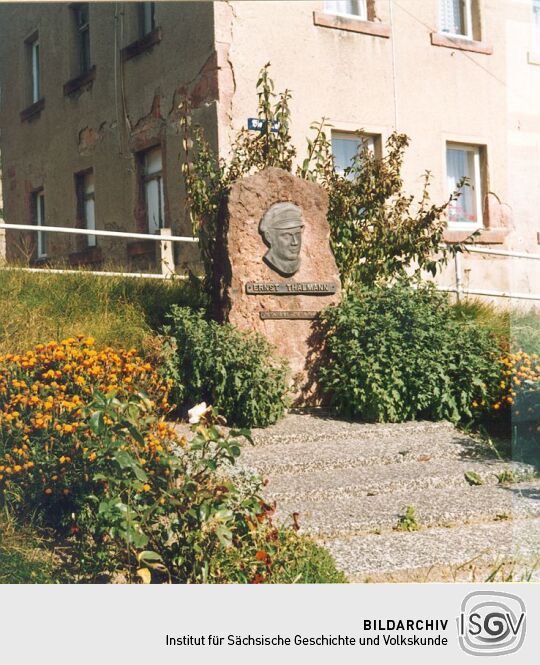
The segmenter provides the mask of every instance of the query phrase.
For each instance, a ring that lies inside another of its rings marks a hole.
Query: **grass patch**
[[[513,309],[508,309],[474,299],[468,299],[453,306],[464,322],[473,321],[493,333],[500,341],[502,347],[508,350],[515,351],[519,350],[532,354],[540,352],[540,312],[539,308],[526,309],[517,307]]]
[[[0,353],[16,353],[25,352],[36,344],[53,339],[57,340],[79,334],[93,336],[99,346],[131,347],[142,348],[143,340],[163,324],[165,315],[173,304],[192,306],[201,306],[201,295],[195,282],[141,279],[128,277],[106,277],[84,274],[69,274],[31,273],[21,270],[0,271]]]
[[[27,528],[17,527],[9,520],[5,518],[0,518],[0,584],[22,584],[35,583],[46,584],[55,582],[55,563],[53,554],[43,546],[44,541],[34,532]]]

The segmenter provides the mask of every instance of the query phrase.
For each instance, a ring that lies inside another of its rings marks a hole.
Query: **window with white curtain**
[[[324,4],[324,9],[326,13],[348,16],[357,18],[367,20],[367,0],[344,0],[332,1],[326,0]]]
[[[448,210],[449,225],[460,228],[473,229],[483,226],[482,205],[483,197],[482,193],[481,148],[476,146],[452,143],[448,143],[446,148],[447,186],[449,195],[456,191],[460,193],[459,198],[451,203]],[[463,178],[467,179],[465,184],[459,188],[458,185]]]
[[[440,10],[440,29],[442,33],[465,37],[473,39],[472,0],[439,0]]]
[[[367,135],[349,134],[336,132],[332,132],[332,151],[336,172],[343,176],[346,169],[351,166],[356,155],[363,145],[366,145],[371,152],[375,153],[376,139],[376,135]]]
[[[148,228],[149,233],[155,233],[164,227],[164,197],[162,171],[162,156],[160,146],[147,151],[143,155],[143,177],[144,195]]]

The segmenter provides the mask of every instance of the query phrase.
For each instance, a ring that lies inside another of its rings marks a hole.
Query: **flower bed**
[[[134,350],[116,351],[110,348],[95,350],[93,339],[80,337],[40,345],[25,354],[0,356],[0,491],[9,491],[15,500],[24,500],[26,510],[40,506],[44,501],[68,503],[66,499],[81,490],[81,484],[96,464],[101,450],[99,439],[92,430],[88,405],[94,401],[96,393],[114,394],[117,399],[125,399],[137,392],[144,392],[161,411],[168,410],[167,387],[152,367],[138,356]],[[155,431],[143,447],[145,454],[157,445],[155,437],[168,428],[163,421],[155,424]],[[57,518],[61,517],[66,511],[57,509]]]

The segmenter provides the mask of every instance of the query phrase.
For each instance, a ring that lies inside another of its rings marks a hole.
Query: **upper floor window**
[[[142,158],[142,172],[144,197],[146,213],[146,217],[149,233],[155,233],[165,226],[164,221],[165,217],[164,212],[164,197],[162,171],[162,156],[160,147],[156,147],[144,152]]]
[[[36,35],[28,44],[30,66],[31,94],[31,103],[35,103],[41,99],[40,65],[39,37]]]
[[[139,27],[140,37],[143,37],[153,31],[156,27],[155,20],[155,2],[141,2],[138,7],[139,11]]]
[[[364,20],[368,20],[367,4],[367,0],[338,0],[336,1],[326,0],[324,4],[324,9],[326,13],[334,14],[358,18]]]
[[[449,195],[456,191],[460,192],[460,197],[449,206],[448,218],[450,225],[456,226],[460,228],[473,229],[483,226],[482,203],[483,199],[482,188],[482,165],[481,154],[482,148],[478,146],[452,143],[447,143],[446,153],[447,175],[447,185]],[[461,187],[457,186],[464,177],[467,183]]]
[[[439,0],[440,6],[440,31],[451,35],[465,37],[472,40],[479,38],[475,33],[475,21],[474,13],[476,10],[476,0]]]
[[[80,3],[73,6],[76,24],[78,45],[79,65],[81,75],[88,71],[91,67],[90,38],[89,7],[89,3]]]
[[[371,153],[375,154],[378,147],[378,137],[375,135],[345,134],[347,133],[332,132],[332,152],[334,159],[335,170],[340,175],[345,175],[346,169],[352,166],[356,156],[365,146]],[[347,177],[353,177],[351,173]]]

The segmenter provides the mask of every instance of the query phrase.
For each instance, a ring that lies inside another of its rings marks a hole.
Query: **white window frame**
[[[532,0],[532,31],[533,49],[535,53],[540,53],[540,0]]]
[[[36,226],[45,226],[45,201],[43,189],[38,191],[34,192],[34,208],[35,222]],[[37,259],[42,259],[47,257],[47,246],[45,232],[38,231],[36,234],[37,238],[36,245],[36,253]]]
[[[336,7],[338,3],[331,0],[325,0],[324,5],[324,13],[360,20],[368,20],[367,0],[348,0],[357,3],[358,9],[358,13],[353,13],[345,11],[341,11]]]
[[[93,170],[81,175],[80,190],[81,202],[81,211],[84,225],[87,230],[96,230],[95,213],[95,192],[94,175]],[[97,236],[93,235],[86,235],[87,247],[97,247]]]
[[[439,10],[440,14],[439,19],[439,29],[441,33],[447,36],[469,39],[470,40],[474,40],[473,31],[472,8],[472,4],[473,0],[459,0],[461,15],[461,20],[463,24],[463,33],[457,33],[445,30],[442,20],[442,4],[440,4],[446,0],[439,0]]]
[[[376,154],[378,141],[380,140],[380,135],[365,133],[355,133],[336,130],[331,132],[331,139],[332,145],[334,140],[341,140],[357,142],[358,148],[362,142],[366,142],[370,151],[374,154]],[[345,168],[338,167],[336,165],[336,172],[341,175],[343,174]]]
[[[163,182],[163,157],[161,147],[157,146],[144,151],[142,155],[142,180],[147,228],[149,233],[159,233],[159,230],[165,227],[164,185]],[[153,183],[157,183],[158,203],[158,212],[157,224],[151,220],[150,215],[148,192],[150,187]],[[154,155],[159,154],[161,169],[154,170],[149,166],[150,158],[153,152]]]
[[[40,70],[39,47],[39,39],[37,38],[30,43],[31,55],[31,75],[32,91],[31,100],[33,104],[40,100],[41,96],[40,85]]]
[[[445,148],[445,155],[446,171],[448,195],[453,194],[448,185],[448,149],[459,150],[473,153],[473,172],[474,182],[470,181],[469,186],[472,190],[476,216],[476,221],[463,220],[465,221],[451,220],[449,214],[448,225],[449,229],[472,231],[484,228],[483,205],[483,189],[482,166],[481,161],[483,146],[453,142],[447,142]],[[455,203],[459,204],[461,197]]]

